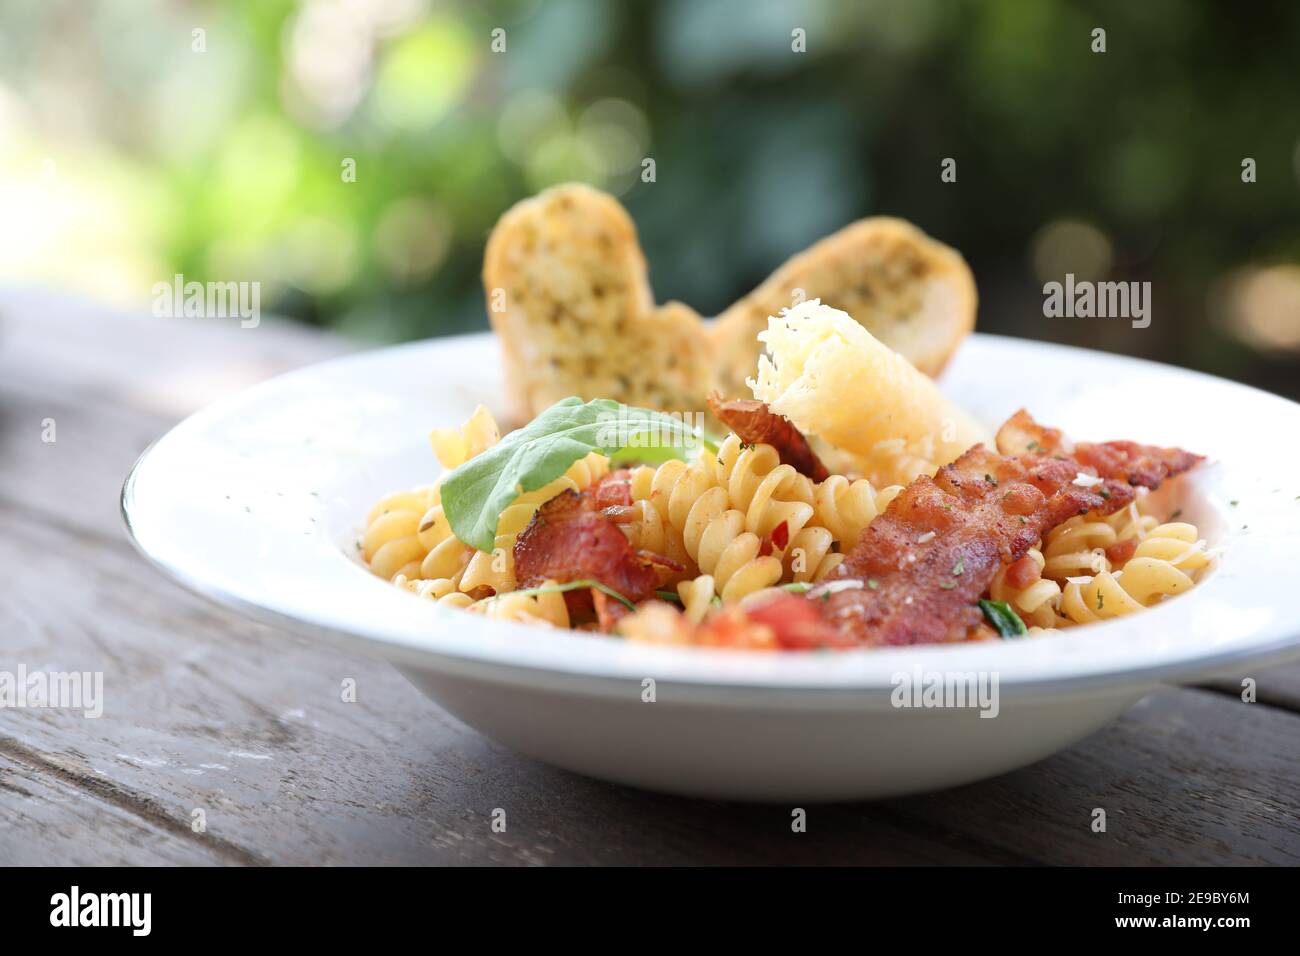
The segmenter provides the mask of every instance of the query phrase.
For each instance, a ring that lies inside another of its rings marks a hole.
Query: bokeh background
[[[1300,396],[1300,3],[1236,5],[1152,0],[1078,4],[1012,0],[742,0],[438,2],[434,0],[4,0],[0,5],[0,283],[60,287],[118,307],[147,309],[152,284],[182,272],[188,280],[260,280],[263,308],[378,343],[487,327],[478,273],[486,233],[510,203],[558,181],[583,180],[617,193],[638,222],[658,300],[682,299],[707,315],[720,311],[791,254],[860,215],[903,215],[964,253],[979,281],[981,330],[1080,344],[1195,367]],[[1120,320],[1044,318],[1042,285],[1070,271],[1080,278],[1152,281],[1153,324],[1141,331]],[[958,160],[958,182],[940,182],[942,158]],[[791,52],[792,29],[807,31],[807,53]],[[1091,52],[1093,27],[1106,29],[1106,53]],[[640,181],[644,157],[656,160],[656,182]],[[1245,157],[1257,161],[1257,182],[1242,183]],[[505,29],[506,52],[490,50],[495,28]],[[356,182],[341,176],[346,159],[356,161]]]

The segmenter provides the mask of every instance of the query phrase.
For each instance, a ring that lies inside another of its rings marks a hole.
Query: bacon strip
[[[829,471],[812,450],[806,438],[790,420],[771,411],[766,403],[751,399],[722,400],[716,391],[708,396],[709,405],[714,415],[748,444],[770,444],[777,450],[782,463],[790,465],[811,479],[820,482],[829,477]]]
[[[1010,417],[998,431],[996,439],[998,450],[1004,455],[1060,455],[1074,459],[1089,472],[1154,489],[1167,477],[1186,471],[1201,461],[1203,457],[1180,449],[1138,444],[1130,441],[1113,441],[1101,443],[1069,443],[1060,430],[1039,425],[1023,407]]]
[[[631,469],[616,469],[594,483],[585,490],[593,494],[596,500],[597,509],[618,508],[631,506],[633,502],[630,484]]]
[[[1102,445],[1075,446],[1087,462],[1061,454],[998,455],[978,444],[932,478],[922,476],[911,483],[872,524],[836,572],[836,580],[861,580],[863,587],[832,593],[822,606],[825,620],[862,646],[899,645],[961,641],[979,633],[982,618],[977,602],[1001,566],[1020,560],[1040,537],[1072,516],[1091,512],[1107,516],[1135,499],[1134,484],[1155,487],[1164,478],[1191,468],[1201,457],[1180,450],[1113,442]],[[1053,446],[1050,432],[1020,413],[1010,422],[1020,434],[1042,435],[1049,449],[1060,450],[1059,432]],[[1074,484],[1080,473],[1092,473],[1104,480],[1095,486]]]
[[[661,569],[681,571],[681,567],[666,557],[637,552],[612,518],[598,511],[598,497],[590,493],[566,490],[542,505],[516,541],[514,551],[516,578],[521,589],[536,586],[547,580],[563,583],[585,579],[595,580],[635,603],[653,594],[662,577]]]

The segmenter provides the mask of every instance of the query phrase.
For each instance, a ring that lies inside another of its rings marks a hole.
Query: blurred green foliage
[[[1029,0],[677,0],[438,3],[419,0],[233,0],[221,3],[9,1],[0,10],[0,127],[14,147],[0,174],[11,180],[48,155],[79,196],[64,213],[77,240],[52,232],[46,262],[36,254],[43,207],[9,218],[10,271],[69,282],[88,275],[130,292],[181,271],[190,279],[261,279],[266,307],[372,339],[393,340],[484,327],[479,271],[485,234],[510,203],[552,183],[578,178],[617,192],[638,222],[658,299],[680,298],[708,315],[726,307],[790,254],[857,217],[880,212],[905,217],[964,252],[981,287],[980,328],[1149,355],[1300,392],[1295,353],[1250,349],[1216,305],[1234,269],[1300,261],[1300,128],[1295,107],[1300,4],[1279,2],[1246,6],[1155,0],[1059,4]],[[1125,323],[1044,319],[1041,284],[1078,260],[1078,272],[1152,281],[1156,321],[1140,334]],[[1285,295],[1270,322],[1300,324]],[[958,182],[940,182],[942,158],[958,160]],[[1242,183],[1242,158],[1257,160],[1258,182]],[[792,29],[807,31],[807,53],[791,52]],[[656,160],[656,182],[640,181],[642,158]],[[1106,29],[1106,52],[1092,52],[1093,28]],[[491,48],[496,29],[504,30],[505,52]]]

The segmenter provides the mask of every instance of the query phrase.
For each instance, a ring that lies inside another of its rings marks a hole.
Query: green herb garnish
[[[605,398],[584,402],[574,396],[557,402],[524,427],[508,434],[497,444],[453,470],[441,487],[442,506],[456,538],[482,551],[491,553],[501,512],[522,493],[534,491],[561,476],[573,464],[592,452],[615,456],[629,452],[644,460],[651,455],[685,459],[688,448],[700,445],[709,448],[709,439],[676,417],[652,410],[625,406]],[[636,437],[653,434],[660,440],[655,447],[642,447]]]
[[[1028,632],[1026,626],[1023,621],[1006,602],[986,600],[980,600],[979,605],[990,625],[995,628],[1004,639],[1010,639],[1025,636]]]
[[[591,579],[580,579],[560,584],[543,585],[532,588],[512,591],[490,597],[486,600],[493,601],[506,596],[517,596],[530,597],[550,593],[560,593],[582,589],[596,589],[617,600],[626,606],[629,610],[636,611],[636,605],[618,592],[598,581]]]

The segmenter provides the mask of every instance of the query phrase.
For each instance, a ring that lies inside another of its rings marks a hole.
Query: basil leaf
[[[1021,637],[1027,635],[1027,629],[1023,621],[1007,603],[987,600],[980,600],[979,605],[990,625],[994,627],[1004,639],[1009,639]]]
[[[610,464],[612,468],[646,465],[657,467],[667,461],[674,459],[684,459],[683,449],[675,446],[664,446],[649,448],[637,448],[626,446],[613,453],[610,457]]]
[[[453,470],[441,486],[442,507],[457,538],[481,551],[492,552],[500,513],[520,494],[533,491],[560,477],[571,465],[593,451],[612,456],[625,448],[658,452],[666,447],[678,450],[672,457],[684,458],[687,452],[705,443],[698,432],[676,416],[620,404],[606,398],[584,402],[578,397],[567,397],[544,411],[527,425],[505,436],[500,442]]]

